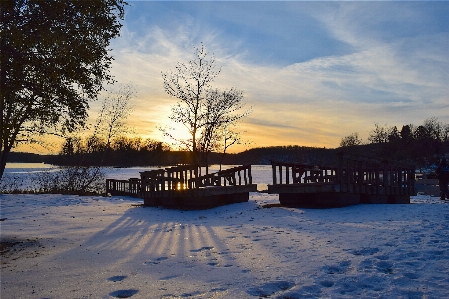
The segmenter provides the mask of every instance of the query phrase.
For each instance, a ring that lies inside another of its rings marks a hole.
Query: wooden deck
[[[183,209],[205,209],[223,205],[241,202],[245,202],[249,200],[249,192],[257,191],[257,184],[252,184],[251,165],[245,165],[205,175],[201,175],[201,168],[195,165],[184,165],[169,168],[143,172],[140,173],[140,179],[136,178],[127,180],[106,180],[106,191],[112,195],[124,195],[142,198],[145,206],[159,206],[168,208]]]
[[[311,165],[294,163],[287,163],[272,161],[273,177],[273,184],[268,186],[268,192],[278,194],[281,204],[294,207],[339,207],[362,203],[410,203],[410,196],[415,194],[414,184],[415,178],[415,170],[413,166],[399,164],[394,162],[345,153],[338,153],[336,166]]]

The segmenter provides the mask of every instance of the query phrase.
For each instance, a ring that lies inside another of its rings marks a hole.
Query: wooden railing
[[[190,182],[192,188],[196,188],[212,186],[233,186],[248,185],[252,184],[251,165],[246,165],[235,167],[225,170],[191,179]]]
[[[201,167],[194,165],[182,165],[164,169],[154,170],[153,171],[141,172],[142,188],[145,192],[155,191],[176,190],[184,189],[193,187],[189,183],[192,178],[196,178],[201,172]]]
[[[273,185],[282,184],[294,184],[317,183],[332,183],[336,181],[336,167],[329,167],[314,165],[295,163],[288,163],[272,161],[272,171]]]
[[[338,156],[337,178],[336,183],[339,184],[341,192],[372,194],[401,195],[414,195],[415,169],[413,166],[390,161],[383,159],[379,159],[341,152]]]
[[[110,179],[106,180],[106,189],[108,193],[115,195],[126,195],[144,198],[147,197],[160,196],[162,192],[166,196],[177,196],[177,191],[186,190],[192,190],[206,187],[217,186],[240,186],[252,184],[251,165],[247,165],[236,167],[210,174],[201,176],[201,167],[194,165],[183,165],[170,168],[141,172],[141,179],[117,180]]]
[[[107,179],[106,182],[106,193],[109,193],[115,195],[123,195],[136,197],[140,197],[141,193],[141,180],[139,179],[119,180],[111,179]]]
[[[414,167],[384,160],[345,153],[342,152],[337,155],[337,167],[333,167],[318,165],[313,165],[294,163],[288,163],[272,161],[272,169],[273,185],[306,184],[334,184],[340,192],[372,194],[405,195],[409,195],[414,194]]]

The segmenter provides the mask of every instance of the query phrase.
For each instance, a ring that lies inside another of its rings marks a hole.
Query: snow
[[[266,298],[449,298],[449,203],[430,196],[420,195],[411,198],[412,205],[359,205],[335,209],[303,209],[279,207],[263,208],[268,204],[279,204],[277,195],[256,192],[250,194],[249,202],[198,211],[183,211],[139,206],[142,200],[120,196],[109,197],[46,195],[1,195],[1,240],[18,243],[2,252],[1,271],[1,298]],[[271,173],[263,166],[252,170],[256,183],[271,183]]]

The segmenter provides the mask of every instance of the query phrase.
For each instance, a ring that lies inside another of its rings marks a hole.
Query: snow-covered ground
[[[334,209],[299,209],[279,207],[263,208],[264,204],[278,204],[278,196],[264,193],[251,193],[249,202],[198,211],[183,211],[139,206],[140,200],[127,197],[89,197],[50,195],[1,195],[1,238],[14,247],[2,248],[1,265],[1,298],[288,298],[449,298],[449,203],[434,197],[420,195],[412,198],[412,205],[360,205]],[[271,173],[263,168],[253,171],[256,183],[270,183]]]

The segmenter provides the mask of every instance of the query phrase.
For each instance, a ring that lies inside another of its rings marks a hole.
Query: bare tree
[[[110,148],[111,140],[112,139],[131,130],[126,126],[125,123],[132,110],[130,99],[134,97],[136,92],[134,86],[131,84],[120,85],[120,87],[116,90],[112,89],[108,91],[107,95],[103,98],[101,111],[97,119],[96,128],[101,136],[106,140],[106,149]]]
[[[243,91],[232,88],[230,90],[222,91],[215,89],[209,91],[205,103],[202,123],[204,123],[199,145],[199,151],[202,153],[205,164],[208,165],[208,157],[210,152],[214,150],[218,150],[222,148],[222,142],[225,142],[224,151],[238,140],[236,139],[234,143],[229,143],[226,147],[226,142],[229,142],[231,137],[236,137],[236,135],[228,135],[228,139],[223,140],[222,137],[223,130],[230,127],[231,125],[235,125],[237,121],[246,116],[251,112],[251,108],[242,112],[241,112],[245,105],[242,103],[243,95]]]
[[[125,85],[121,85],[117,90],[110,86],[106,94],[102,98],[101,108],[95,121],[92,134],[85,139],[86,144],[82,147],[78,147],[79,153],[83,153],[98,152],[106,150],[111,147],[111,143],[112,139],[131,131],[125,124],[128,117],[132,111],[130,100],[135,94],[135,88],[130,84]],[[78,134],[67,136],[61,153],[65,154],[75,140],[79,140],[83,139]]]
[[[221,150],[220,167],[220,171],[221,171],[224,158],[227,152],[228,148],[229,148],[234,145],[243,145],[248,146],[251,142],[243,140],[241,135],[243,135],[241,131],[235,131],[236,123],[233,123],[222,126],[219,130],[219,135],[221,136],[220,140]]]
[[[202,153],[203,162],[205,163],[207,173],[208,160],[208,156],[210,152],[219,148],[221,139],[218,133],[219,129],[227,125],[233,124],[250,113],[250,109],[240,112],[243,107],[243,92],[234,88],[222,91],[218,89],[213,89],[211,84],[220,71],[216,70],[214,57],[209,58],[205,48],[202,44],[200,48],[195,48],[195,58],[186,64],[178,63],[175,71],[162,74],[164,82],[165,91],[171,96],[176,97],[179,101],[172,109],[171,120],[184,125],[190,134],[190,138],[186,140],[176,140],[180,143],[186,146],[193,154],[193,163],[198,163],[200,162],[198,153]],[[173,137],[169,130],[165,128],[164,133],[166,136]]]
[[[125,129],[125,122],[131,111],[130,100],[133,96],[135,92],[134,87],[130,84],[125,85],[121,85],[118,90],[111,89],[104,97],[102,103],[102,107],[95,123],[92,135],[86,138],[84,147],[76,146],[81,157],[77,164],[64,169],[64,189],[68,192],[80,191],[83,192],[90,189],[92,185],[98,184],[98,181],[104,178],[103,169],[99,166],[84,165],[86,154],[102,152],[100,166],[104,161],[105,155],[111,146],[111,139],[120,135]],[[73,153],[75,144],[82,138],[76,137],[67,137],[63,146],[62,153]]]
[[[176,123],[181,123],[186,127],[192,139],[183,142],[193,154],[194,163],[198,163],[197,158],[197,153],[198,149],[197,144],[198,135],[204,124],[202,111],[208,90],[211,88],[211,83],[221,70],[216,70],[214,57],[209,57],[203,44],[200,48],[195,48],[195,58],[187,63],[178,63],[174,71],[162,73],[164,84],[164,88],[167,94],[178,99],[178,103],[172,108],[172,113],[169,118]],[[168,129],[163,129],[166,136],[173,136]]]

